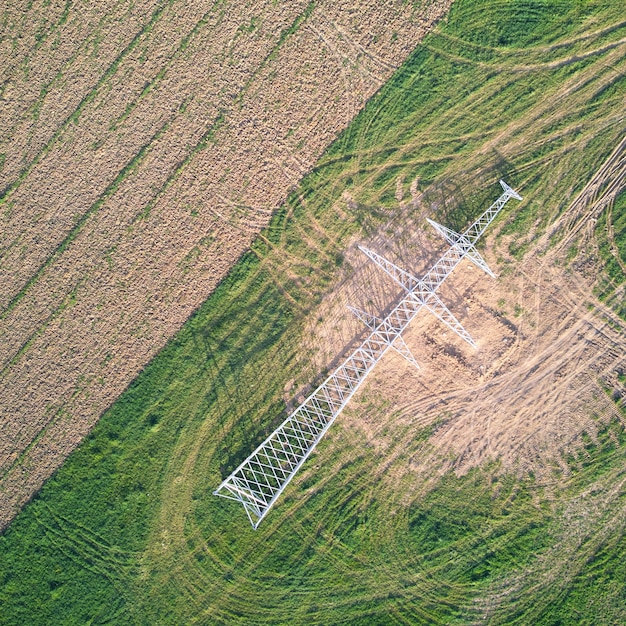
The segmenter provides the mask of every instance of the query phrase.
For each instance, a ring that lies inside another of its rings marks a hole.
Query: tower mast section
[[[442,227],[441,232],[452,245],[421,280],[376,254],[364,249],[365,253],[405,290],[403,297],[390,313],[382,320],[361,311],[352,309],[371,329],[370,334],[316,390],[219,485],[213,494],[241,502],[252,525],[256,529],[325,433],[362,384],[369,373],[391,346],[416,366],[416,362],[400,335],[421,309],[426,307],[475,348],[473,340],[439,298],[435,292],[461,260],[467,256],[475,263],[477,254],[474,244],[511,197],[521,200],[520,196],[501,180],[504,192],[473,224],[460,235]]]

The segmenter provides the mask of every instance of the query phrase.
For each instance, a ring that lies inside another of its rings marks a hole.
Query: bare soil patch
[[[544,485],[554,482],[555,470],[568,472],[565,456],[581,449],[585,432],[593,441],[599,429],[612,419],[624,420],[615,398],[626,398],[626,390],[618,375],[626,370],[626,323],[592,294],[599,267],[593,230],[599,213],[610,207],[626,181],[626,139],[622,142],[571,204],[540,238],[529,232],[530,249],[520,262],[509,256],[507,238],[498,236],[497,228],[487,235],[485,259],[500,276],[495,282],[468,262],[463,262],[443,285],[440,295],[479,345],[475,351],[428,313],[419,314],[404,336],[421,367],[419,371],[390,350],[340,421],[349,430],[356,429],[380,456],[380,475],[393,482],[413,472],[420,474],[419,486],[437,471],[455,470],[459,475],[484,462],[498,460],[503,471],[519,473],[533,472]],[[354,248],[347,253],[345,280],[325,300],[310,327],[311,343],[308,350],[318,368],[332,360],[345,344],[356,346],[365,333],[344,307],[351,303],[380,316],[398,298],[399,288]],[[421,203],[414,189],[413,197],[401,219],[393,219],[366,245],[420,276],[440,255],[444,245],[437,241],[424,220],[433,210]],[[425,452],[418,434],[428,426],[430,449]],[[579,252],[574,260],[567,257],[575,241]],[[406,225],[403,241],[396,229],[398,224]],[[504,212],[516,211],[513,200]]]

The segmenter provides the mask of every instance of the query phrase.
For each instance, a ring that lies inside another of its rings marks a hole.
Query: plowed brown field
[[[0,43],[0,437],[0,530],[83,438],[98,418],[215,287],[306,171],[447,9],[452,0],[435,0],[417,9],[410,3],[365,1],[193,2],[141,0],[117,3],[14,3],[4,10]]]

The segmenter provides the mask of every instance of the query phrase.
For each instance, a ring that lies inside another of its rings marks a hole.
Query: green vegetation
[[[503,175],[526,199],[504,218],[514,254],[522,255],[532,236],[564,209],[621,138],[625,62],[616,43],[625,36],[621,4],[457,0],[448,19],[418,49],[328,151],[219,288],[99,422],[91,434],[0,538],[0,624],[375,624],[466,623],[486,615],[493,623],[532,624],[624,623],[626,619],[623,494],[626,454],[624,428],[615,420],[568,461],[567,472],[556,466],[551,489],[534,479],[503,476],[495,463],[460,478],[448,473],[426,488],[427,477],[399,471],[397,482],[385,480],[379,469],[384,461],[349,424],[359,407],[353,407],[338,421],[258,531],[251,531],[240,508],[210,495],[217,484],[282,419],[284,383],[294,379],[296,389],[319,375],[300,347],[307,317],[339,278],[346,244],[381,224],[385,209],[394,209],[399,176],[406,196],[415,177],[449,225],[463,225],[495,196],[493,183]],[[392,450],[396,470],[428,448],[428,430],[417,432],[412,450]],[[624,252],[624,194],[612,210],[616,246]],[[349,210],[340,199],[347,189],[357,207]],[[606,251],[608,279],[617,281]]]
[[[604,266],[604,276],[598,288],[600,298],[612,305],[621,316],[626,318],[626,298],[624,294],[624,285],[626,281],[626,193],[622,192],[617,198],[614,205],[602,213],[596,225],[596,235],[598,240],[600,253]]]

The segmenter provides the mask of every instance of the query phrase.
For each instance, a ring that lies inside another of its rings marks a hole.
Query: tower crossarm
[[[426,274],[421,281],[431,291],[436,291],[460,261],[472,251],[475,244],[486,229],[506,204],[510,198],[523,199],[501,179],[500,183],[504,190],[500,197],[472,224],[460,235],[457,241]]]
[[[431,292],[426,295],[424,303],[430,312],[432,313],[459,336],[474,348],[477,348],[476,344],[469,333],[465,329],[449,309],[448,309],[435,292]]]
[[[376,338],[381,339],[387,343],[410,363],[419,369],[419,365],[402,336],[392,325],[377,317],[355,307],[349,306],[347,308],[371,330],[374,331]],[[378,330],[380,326],[381,330]]]
[[[412,291],[419,287],[421,281],[410,273],[406,271],[380,255],[364,247],[359,246],[359,249],[395,281],[407,291]]]
[[[465,252],[466,257],[478,267],[484,271],[493,278],[496,277],[485,261],[467,238],[444,226],[428,218],[427,221],[439,234],[443,236],[446,241],[452,246],[461,245],[467,248]]]
[[[376,327],[382,320],[376,316],[369,313],[358,308],[348,305],[348,310],[371,330],[375,330]]]

